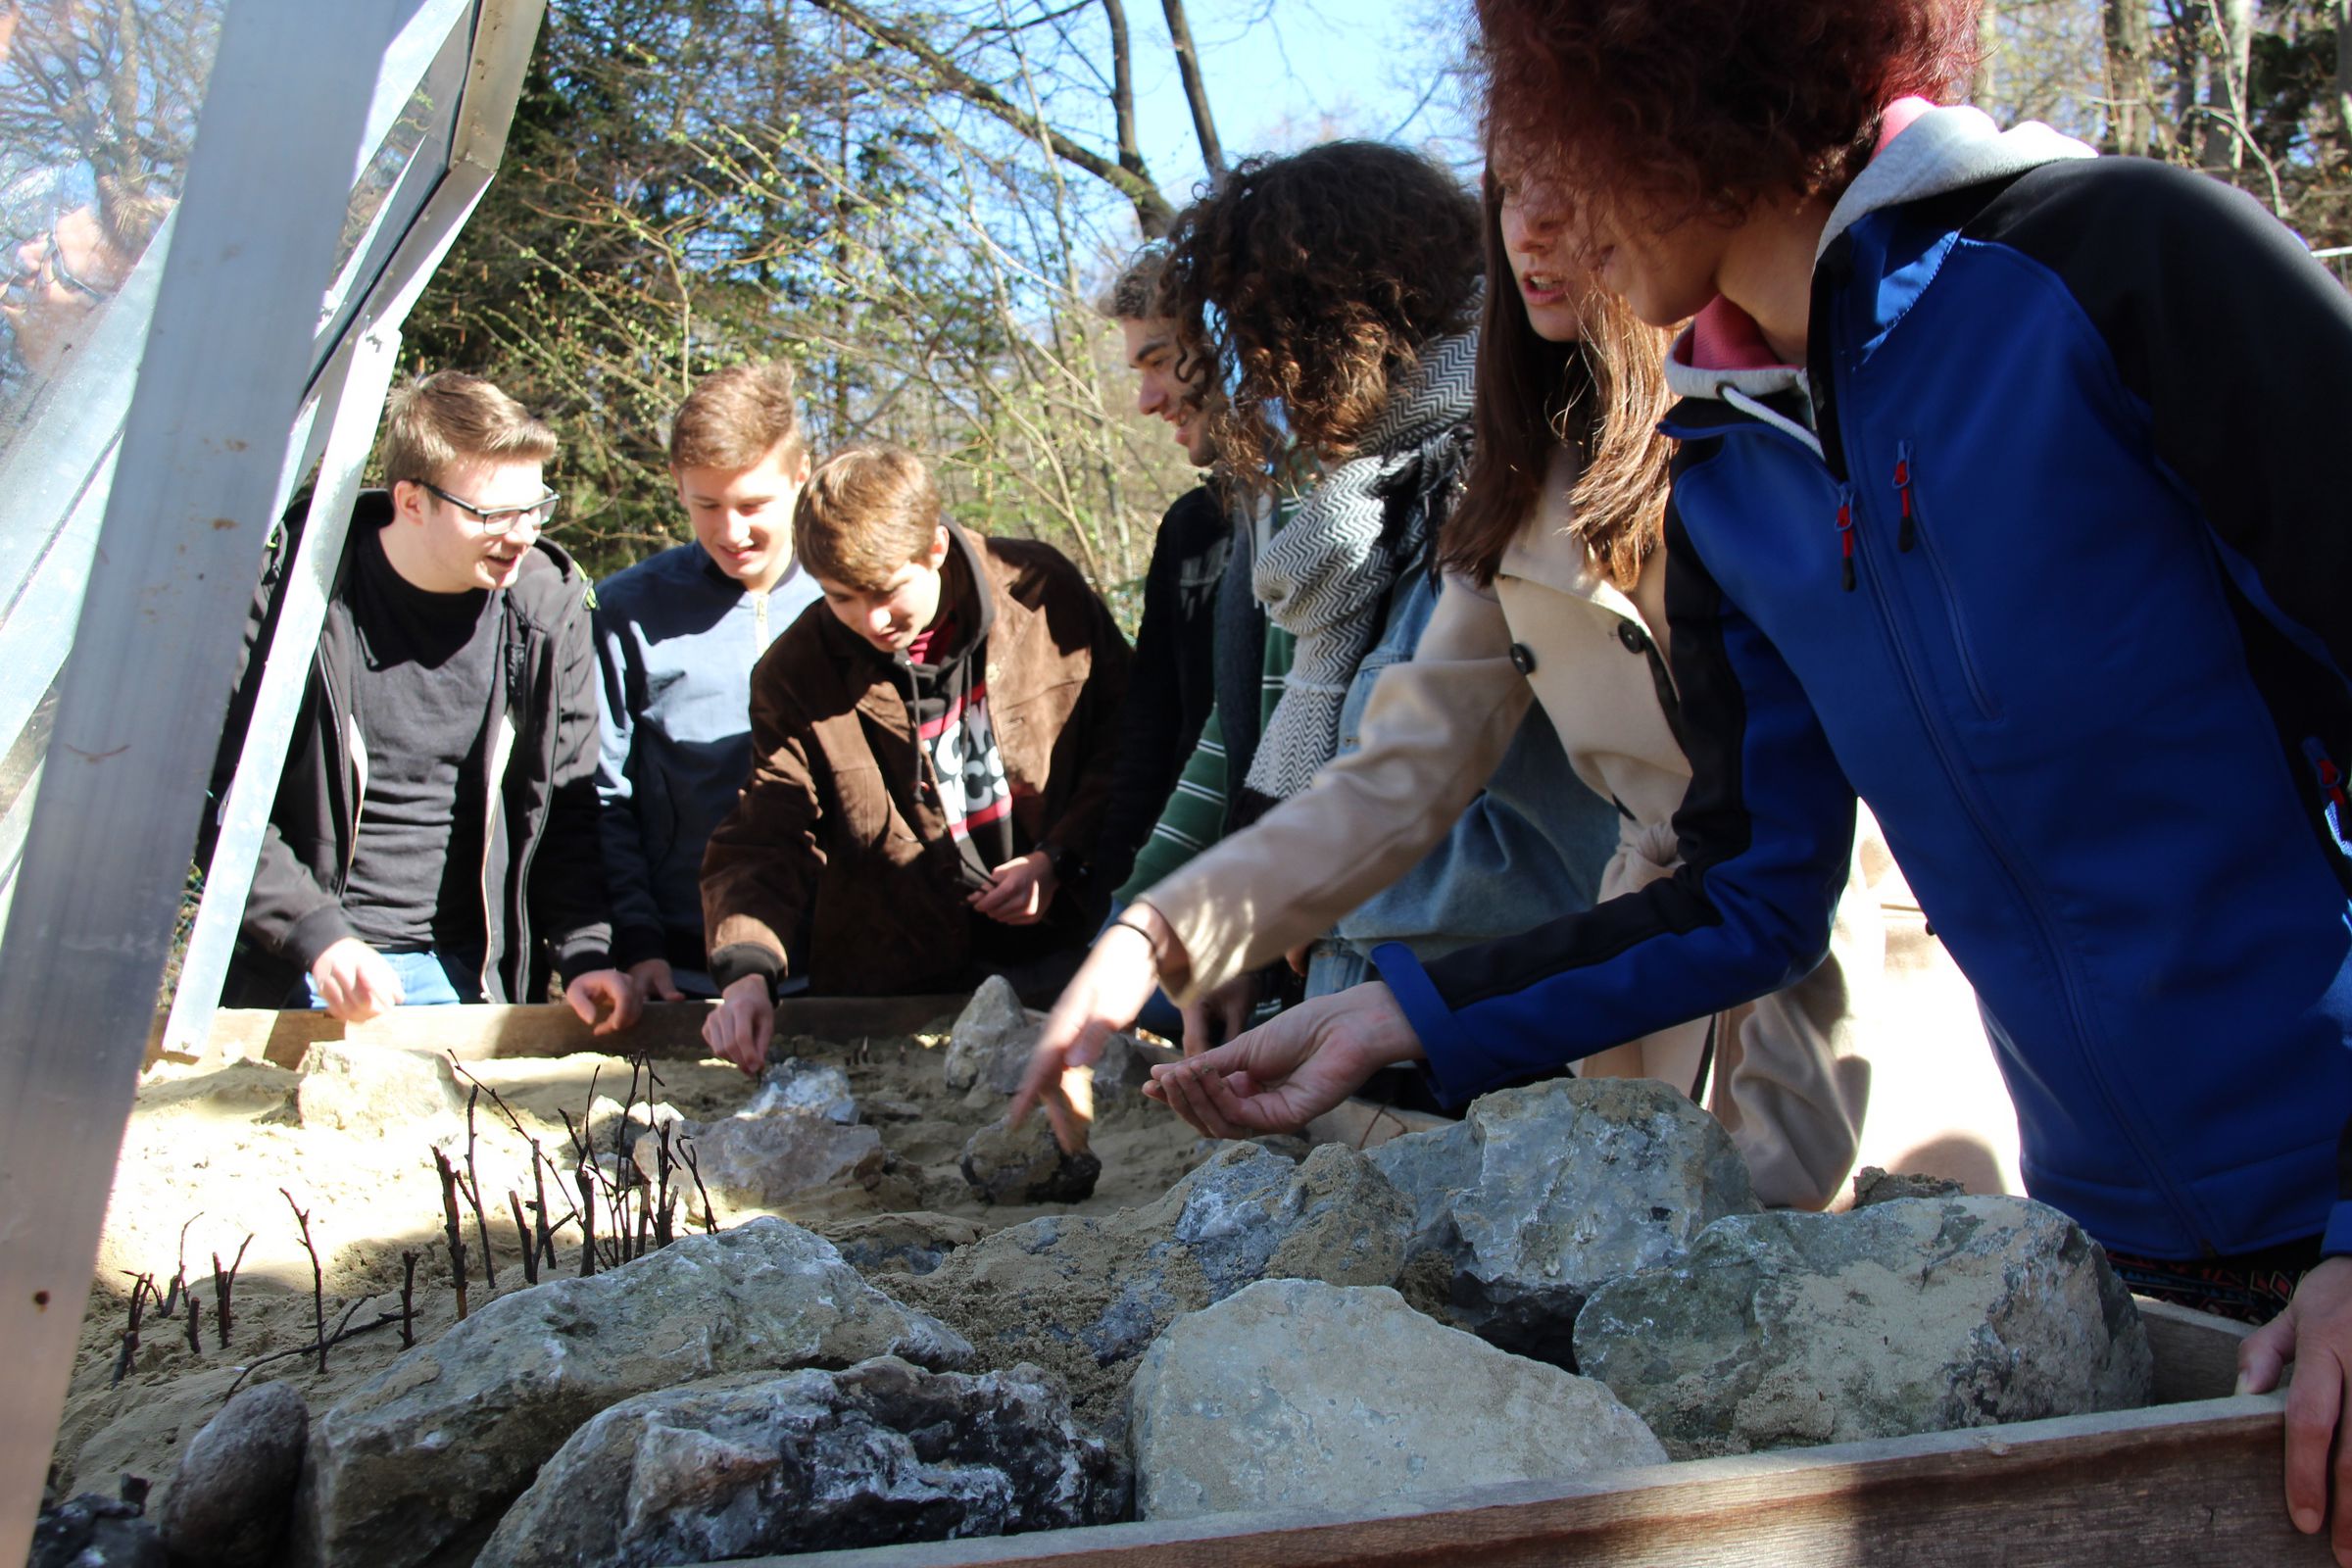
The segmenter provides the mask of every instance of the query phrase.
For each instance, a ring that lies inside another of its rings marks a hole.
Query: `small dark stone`
[[[159,1521],[162,1539],[177,1557],[221,1568],[260,1568],[276,1560],[289,1521],[309,1425],[308,1405],[290,1383],[276,1382],[246,1389],[234,1396],[184,1447]]]
[[[1004,1117],[986,1125],[968,1141],[958,1163],[965,1179],[986,1201],[1003,1203],[1079,1201],[1091,1195],[1101,1174],[1101,1160],[1089,1151],[1072,1155],[1058,1148],[1047,1117],[1033,1114],[1020,1128],[1011,1127]]]
[[[166,1568],[170,1560],[154,1527],[143,1520],[141,1504],[85,1493],[40,1514],[36,1522],[26,1568]]]

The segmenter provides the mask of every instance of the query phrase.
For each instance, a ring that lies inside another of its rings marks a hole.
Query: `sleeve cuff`
[[[557,969],[563,984],[566,986],[583,974],[615,967],[606,927],[601,924],[574,936],[560,947],[557,953]]]
[[[1369,959],[1396,999],[1425,1052],[1427,1076],[1440,1102],[1452,1109],[1466,1104],[1484,1089],[1483,1064],[1474,1057],[1450,1008],[1446,1004],[1416,957],[1404,944],[1393,942],[1375,946]]]
[[[668,956],[668,946],[663,932],[659,927],[623,926],[615,931],[612,944],[612,960],[615,967],[626,969],[640,962]]]
[[[326,903],[297,921],[287,936],[283,949],[306,975],[321,954],[340,940],[356,937],[356,933],[338,903]]]
[[[734,943],[721,948],[710,955],[710,973],[714,984],[722,993],[735,982],[747,976],[758,975],[763,977],[771,991],[785,970],[783,956],[771,949],[756,943]]]
[[[2323,1237],[2321,1250],[2323,1256],[2352,1255],[2352,1200],[2343,1200],[2333,1203]]]

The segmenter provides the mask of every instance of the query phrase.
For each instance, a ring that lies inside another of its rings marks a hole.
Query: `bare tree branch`
[[[1018,107],[908,29],[882,21],[849,0],[808,0],[811,5],[843,21],[873,39],[905,53],[922,64],[944,88],[1047,147],[1054,155],[1111,186],[1132,203],[1140,225],[1148,236],[1166,233],[1174,212],[1148,175],[1076,142]]]

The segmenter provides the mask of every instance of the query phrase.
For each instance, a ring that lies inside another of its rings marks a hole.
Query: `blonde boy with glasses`
[[[402,1004],[536,1001],[552,964],[573,1008],[603,1034],[635,1021],[636,990],[612,964],[594,786],[598,712],[587,584],[566,555],[543,536],[559,507],[542,471],[558,448],[552,431],[487,380],[445,370],[401,387],[388,402],[380,455],[386,487],[360,496],[260,855],[224,999],[232,1004],[321,1007],[345,1021],[362,1021]],[[270,618],[268,586],[255,604],[254,631]]]

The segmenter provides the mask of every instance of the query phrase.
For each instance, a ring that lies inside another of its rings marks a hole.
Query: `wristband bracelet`
[[[1155,966],[1161,962],[1164,950],[1163,942],[1150,929],[1138,921],[1127,918],[1127,911],[1124,911],[1110,922],[1112,926],[1129,930],[1144,938]]]

